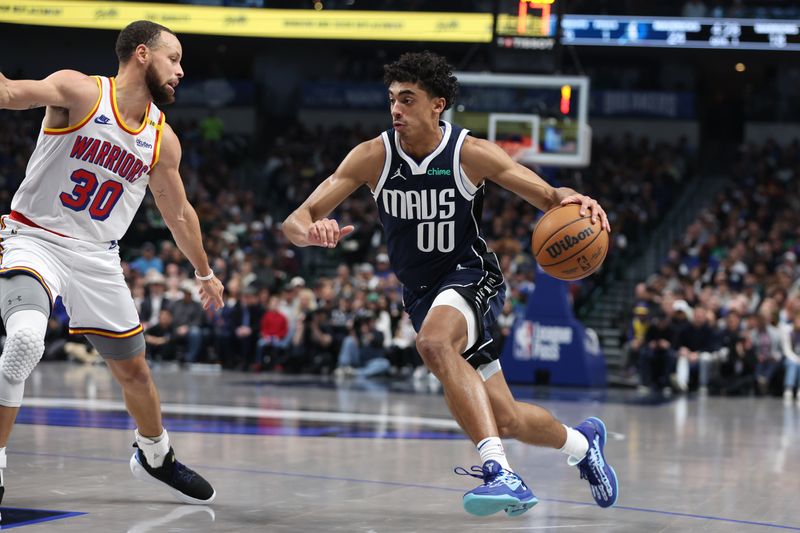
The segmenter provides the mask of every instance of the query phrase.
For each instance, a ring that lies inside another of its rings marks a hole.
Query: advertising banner
[[[555,385],[597,387],[606,386],[606,370],[605,361],[597,335],[593,330],[586,328],[574,317],[567,293],[567,282],[555,279],[539,270],[536,277],[535,290],[529,295],[524,315],[517,318],[504,347],[501,362],[507,381],[514,383],[537,383]]]

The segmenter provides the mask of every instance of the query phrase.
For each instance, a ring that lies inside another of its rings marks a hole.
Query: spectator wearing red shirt
[[[268,303],[267,310],[263,315],[260,322],[260,337],[258,341],[257,358],[253,365],[253,371],[259,371],[262,364],[274,359],[283,351],[287,348],[291,337],[289,334],[289,322],[287,318],[280,310],[280,298],[277,296],[271,296]]]

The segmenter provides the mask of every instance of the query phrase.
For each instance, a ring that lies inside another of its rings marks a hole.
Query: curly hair
[[[444,57],[428,51],[418,53],[405,53],[396,61],[384,66],[384,82],[387,87],[394,82],[418,83],[427,93],[435,97],[443,97],[446,102],[445,109],[449,109],[453,104],[458,92],[458,85],[457,78],[453,75],[452,68]]]

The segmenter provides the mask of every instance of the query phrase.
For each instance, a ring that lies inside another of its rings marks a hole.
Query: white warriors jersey
[[[27,166],[25,178],[13,198],[11,218],[66,236],[86,241],[102,242],[119,240],[127,230],[146,193],[150,172],[158,159],[165,116],[153,103],[148,106],[142,124],[133,129],[123,122],[116,103],[114,79],[96,76],[100,95],[92,111],[73,127],[54,129],[42,127],[33,153]]]

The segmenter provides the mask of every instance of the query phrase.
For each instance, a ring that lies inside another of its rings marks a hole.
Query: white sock
[[[573,466],[580,462],[584,458],[588,451],[589,447],[589,443],[585,436],[575,429],[564,425],[567,433],[566,443],[558,450],[568,455],[568,464]]]
[[[510,466],[506,457],[502,443],[499,437],[487,437],[479,442],[476,446],[481,458],[482,464],[489,460],[494,460],[503,468],[509,471],[513,471]]]
[[[135,435],[136,442],[140,450],[142,451],[149,466],[153,468],[160,468],[163,464],[164,459],[170,448],[169,437],[165,428],[160,435],[155,437],[145,437],[140,434],[137,428]]]

